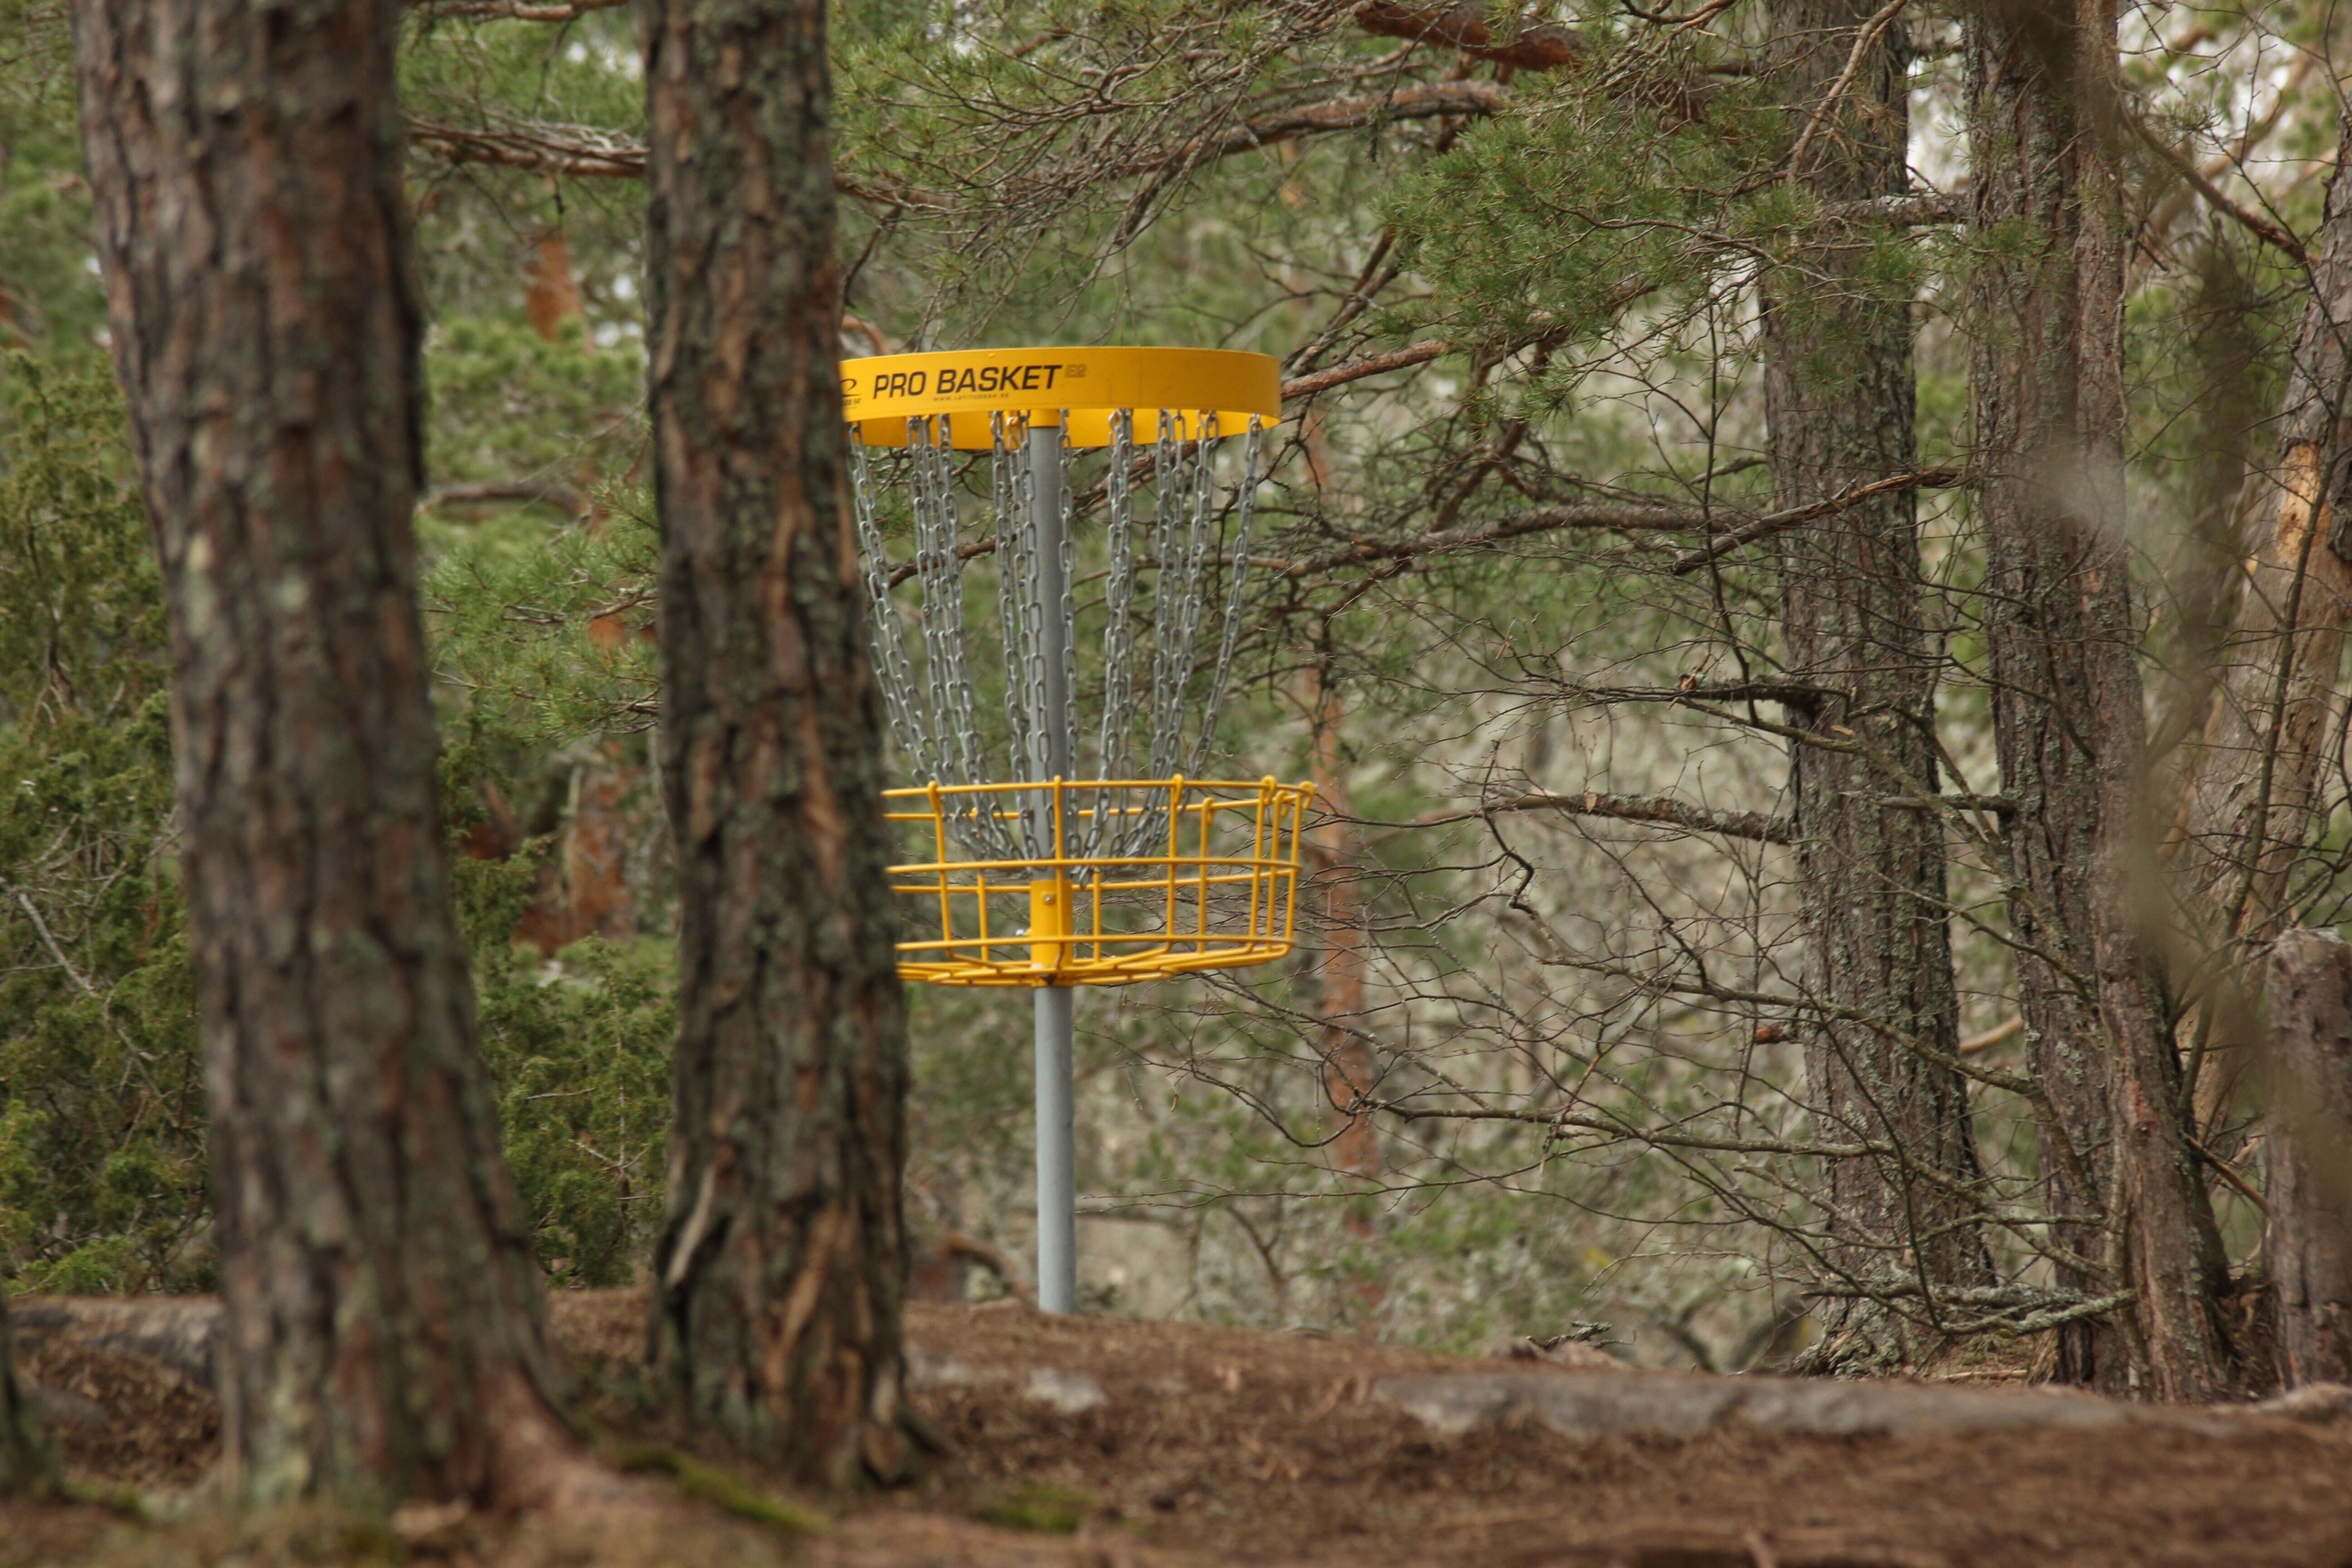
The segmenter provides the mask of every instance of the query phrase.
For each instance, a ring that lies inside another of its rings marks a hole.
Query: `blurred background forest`
[[[1940,1271],[1917,1225],[1895,1250],[1958,1289],[1943,1330],[2009,1342],[2099,1307],[2053,1213],[2021,981],[1997,697],[1969,366],[2000,323],[1969,304],[2019,240],[1969,214],[1972,89],[1958,10],[1895,0],[1811,47],[1761,3],[1596,4],[1523,21],[1353,1],[1054,0],[981,5],[844,0],[834,34],[849,354],[998,344],[1121,342],[1248,348],[1280,357],[1293,398],[1271,457],[1218,773],[1314,779],[1322,797],[1303,952],[1285,968],[1080,997],[1081,1290],[1097,1310],[1370,1333],[1446,1349],[1584,1331],[1642,1361],[1732,1370],[1823,1354],[1858,1296],[1904,1317],[1922,1289],[1853,1260],[1866,1233],[1829,1166],[1933,1161],[1853,1126],[1817,1065],[1839,1026],[1804,780],[1810,654],[1791,637],[1811,563],[1782,511],[1808,501],[1772,447],[1773,331],[1805,333],[1833,362],[1892,310],[1917,381],[1885,493],[1902,506],[1916,799],[1879,782],[1874,811],[1918,825],[1905,860],[1937,936],[1907,984],[1969,1099],[1958,1206],[1977,1260]],[[608,0],[415,0],[405,40],[410,181],[432,323],[427,608],[445,729],[445,800],[509,1157],[556,1286],[626,1283],[660,1218],[672,1021],[666,829],[651,769],[655,539],[644,477],[641,85],[630,12]],[[0,1266],[24,1291],[208,1289],[200,1068],[175,864],[161,602],[103,341],[62,4],[0,0]],[[2151,821],[2187,820],[2271,473],[2336,139],[2345,19],[2325,0],[2126,7],[2120,18],[2124,487]],[[981,1297],[1029,1270],[1027,998],[918,988],[910,1205],[921,1289]],[[2188,982],[2164,1037],[2183,1065],[2200,1175],[2233,1281],[2261,1274],[2261,1181],[2245,1104]],[[2321,741],[2311,825],[2219,946],[2342,918],[2347,790],[2340,711]]]

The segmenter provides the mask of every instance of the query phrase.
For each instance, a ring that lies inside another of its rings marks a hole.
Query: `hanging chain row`
[[[1214,454],[1220,433],[1213,415],[1189,441],[1175,416],[1160,412],[1150,464],[1154,634],[1147,684],[1137,667],[1135,500],[1138,458],[1132,413],[1114,412],[1108,452],[1103,700],[1097,736],[1097,776],[1116,780],[1133,776],[1137,696],[1146,697],[1145,776],[1198,775],[1207,763],[1239,634],[1264,427],[1254,416],[1247,431],[1228,559],[1223,626],[1190,756],[1181,745],[1216,521]],[[907,486],[913,523],[922,676],[910,657],[876,506],[877,480],[863,443],[852,440],[856,522],[865,563],[877,668],[895,742],[916,773],[951,785],[989,783],[969,663],[954,457],[946,416],[908,420]],[[991,477],[1009,761],[1014,774],[1040,780],[1076,768],[1074,502],[1069,443],[1057,440],[1058,574],[1051,573],[1041,551],[1025,416],[992,416]],[[963,796],[947,826],[967,850],[987,858],[1037,858],[1051,852],[1051,827],[1034,804],[988,805]],[[1070,847],[1084,858],[1154,854],[1165,845],[1166,807],[1108,796],[1087,802],[1087,828]],[[1051,658],[1064,696],[1058,735],[1049,736]]]

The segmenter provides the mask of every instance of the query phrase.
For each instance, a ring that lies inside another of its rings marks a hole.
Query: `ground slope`
[[[2076,1564],[2263,1564],[2352,1568],[2352,1426],[2229,1415],[2017,1426],[1928,1436],[1759,1430],[1737,1413],[1681,1439],[1637,1431],[1580,1438],[1518,1406],[1452,1433],[1397,1400],[1428,1377],[1572,1379],[1580,1400],[1607,1389],[1621,1424],[1628,1399],[1665,1408],[1709,1390],[1664,1373],[1651,1385],[1584,1367],[1457,1360],[1348,1339],[1098,1318],[1056,1319],[1011,1305],[912,1309],[917,1399],[950,1456],[922,1488],[839,1507],[823,1533],[568,1540],[487,1521],[404,1521],[409,1561],[509,1564],[804,1562],[854,1568],[912,1565],[1247,1563],[1685,1568]],[[207,1394],[162,1361],[52,1333],[25,1346],[29,1369],[51,1392],[68,1462],[84,1482],[173,1487],[202,1475],[215,1441]],[[273,1545],[224,1532],[113,1526],[101,1510],[19,1508],[0,1516],[0,1565],[359,1562],[359,1546]],[[635,1300],[618,1292],[560,1296],[554,1317],[608,1452],[710,1451],[647,1416],[632,1371],[641,1329]],[[2051,1394],[2072,1421],[2105,1414]]]

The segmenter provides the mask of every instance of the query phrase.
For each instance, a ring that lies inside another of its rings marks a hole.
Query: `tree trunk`
[[[1958,1055],[1958,1012],[1948,929],[1944,825],[1933,812],[1879,805],[1911,788],[1937,789],[1934,692],[1939,648],[1923,616],[1915,490],[1906,489],[1783,535],[1778,556],[1789,673],[1842,695],[1790,717],[1810,738],[1792,746],[1790,777],[1811,995],[1836,1014],[1805,1042],[1815,1116],[1832,1136],[1889,1147],[1895,1158],[1832,1161],[1825,1174],[1829,1272],[1861,1289],[1914,1280],[1928,1288],[1990,1284],[1990,1265],[1968,1191],[1980,1177]],[[1870,277],[1869,235],[1827,235],[1765,289],[1766,407],[1776,507],[1794,507],[1916,468],[1913,304]],[[1823,202],[1860,202],[1907,187],[1908,47],[1901,23],[1881,24],[1841,105],[1827,100],[1879,6],[1874,0],[1778,0],[1771,13],[1774,62],[1784,101],[1804,115],[1822,113],[1795,174]],[[1832,1316],[1820,1344],[1841,1365],[1903,1358],[1899,1326],[1860,1303]]]
[[[326,0],[295,8],[241,0],[91,0],[75,8],[83,125],[115,353],[163,569],[171,624],[178,803],[205,1051],[216,1240],[226,1314],[220,1392],[230,1495],[258,1502],[321,1493],[379,1507],[406,1495],[518,1501],[542,1495],[570,1442],[551,1404],[537,1274],[500,1152],[494,1101],[476,1046],[467,963],[450,914],[411,518],[420,479],[420,306],[412,276],[394,76],[397,0]]]
[[[2346,395],[2352,384],[2352,183],[2342,173],[2352,155],[2352,114],[2340,127],[2336,173],[2330,176],[2324,225],[2312,245],[2313,286],[2298,332],[2281,418],[2279,459],[2266,496],[2268,515],[2221,658],[2216,697],[2186,815],[2188,895],[2213,941],[2262,942],[2293,917],[2285,907],[2290,873],[2310,842],[2321,773],[2335,726],[2346,627],[2352,619],[2352,531],[2344,521],[2347,489],[2352,489],[2352,411]]]
[[[1347,819],[1352,811],[1341,742],[1344,697],[1328,680],[1328,649],[1306,672],[1311,777],[1325,820],[1307,832],[1303,848],[1310,886],[1318,891],[1324,943],[1313,978],[1321,1087],[1330,1111],[1329,1161],[1334,1169],[1356,1177],[1377,1177],[1383,1167],[1379,1131],[1370,1113],[1350,1109],[1373,1096],[1379,1085],[1365,1007],[1366,936],[1359,880],[1361,875]]]
[[[2214,1221],[2189,1143],[2170,1004],[2140,911],[2158,902],[2141,881],[2155,848],[2142,818],[2147,752],[2123,500],[2122,279],[2126,232],[2116,171],[2114,0],[2047,7],[2036,0],[1986,0],[1968,16],[1974,229],[1985,250],[1975,265],[1973,393],[1987,558],[1985,630],[2002,790],[2016,802],[2006,829],[2011,922],[2032,1071],[2048,1101],[2040,1131],[2052,1212],[2082,1219],[2052,1227],[2061,1283],[2089,1295],[2136,1291],[2126,1320],[2082,1320],[2062,1330],[2062,1376],[2173,1399],[2214,1398],[2229,1386],[2231,1359],[2216,1304],[2228,1281]]]
[[[26,1389],[15,1373],[13,1338],[8,1321],[5,1294],[0,1294],[0,1497],[44,1493],[55,1481],[54,1456],[45,1441]]]
[[[2352,949],[2332,931],[2306,930],[2287,933],[2273,949],[2267,991],[2271,1037],[2266,1059],[2268,1128],[2263,1152],[2268,1202],[2265,1248],[2277,1295],[2277,1374],[2288,1388],[2314,1382],[2352,1382]]]
[[[743,0],[728,7],[640,0],[649,102],[649,312],[656,499],[664,531],[660,760],[677,855],[680,1011],[667,1221],[657,1249],[651,1339],[660,1373],[690,1412],[766,1460],[812,1479],[839,1483],[861,1465],[887,1479],[904,1468],[900,1310],[907,1268],[901,1199],[907,1060],[883,809],[882,715],[866,647],[836,361],[841,303],[826,122],[829,100],[823,0]]]

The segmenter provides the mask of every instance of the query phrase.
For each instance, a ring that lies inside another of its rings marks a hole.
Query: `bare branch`
[[[1355,12],[1356,22],[1368,33],[1452,47],[1476,58],[1527,70],[1549,71],[1570,67],[1584,57],[1587,48],[1580,32],[1553,23],[1523,21],[1499,40],[1483,8],[1474,5],[1421,8],[1372,0]]]
[[[1557,506],[1538,509],[1490,523],[1391,541],[1358,541],[1340,550],[1295,562],[1258,561],[1252,564],[1295,577],[1312,575],[1349,566],[1411,561],[1429,556],[1475,551],[1515,539],[1569,530],[1598,530],[1625,532],[1690,531],[1705,528],[1710,513],[1694,507],[1629,502]]]
[[[1186,142],[1160,157],[1132,162],[1122,172],[1131,174],[1181,171],[1230,155],[1307,136],[1360,129],[1399,121],[1451,117],[1477,118],[1497,113],[1508,100],[1505,89],[1490,80],[1463,79],[1403,87],[1379,92],[1337,98],[1261,117]]]
[[[2215,209],[2264,242],[2282,251],[2308,272],[2313,262],[2304,244],[2283,226],[2265,216],[2244,206],[2229,197],[2196,163],[2156,133],[2137,112],[2126,107],[2124,116],[2140,140]]]
[[[1937,488],[1958,483],[1964,471],[1954,467],[1940,467],[1889,477],[1856,486],[1836,497],[1766,514],[1732,531],[1714,537],[1706,545],[1677,556],[1670,570],[1681,576],[1749,543],[1810,521],[1836,513],[1880,496],[1914,488]]]
[[[1486,807],[1485,811],[1545,811],[1670,826],[1771,844],[1787,845],[1795,839],[1795,826],[1790,819],[1752,812],[1724,812],[1708,809],[1664,795],[1639,796],[1599,794],[1560,795],[1538,791]]]
[[[592,505],[584,493],[572,487],[551,481],[515,480],[477,482],[437,487],[427,494],[423,503],[427,508],[459,507],[509,503],[546,505],[576,520],[588,516]]]
[[[566,23],[595,11],[618,8],[630,4],[632,0],[569,0],[556,4],[529,4],[522,0],[421,0],[412,8],[435,19],[459,18],[511,19],[546,23]]]

